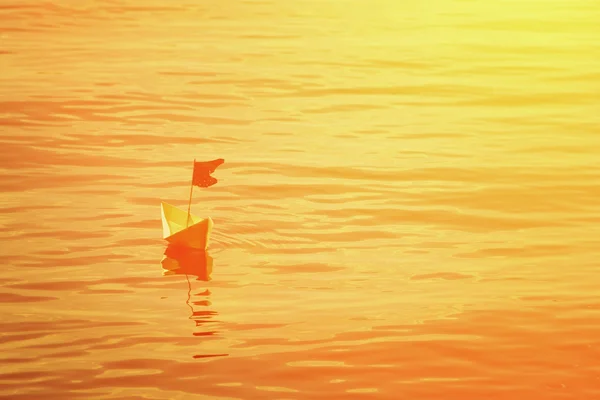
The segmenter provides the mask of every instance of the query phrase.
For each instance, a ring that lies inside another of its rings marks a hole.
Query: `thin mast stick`
[[[192,176],[192,181],[190,189],[190,193],[188,205],[187,217],[186,224],[186,228],[189,227],[190,213],[191,205],[193,190],[194,183],[193,182],[193,178]],[[194,166],[193,170],[194,172],[195,164],[195,160],[194,158],[194,162],[193,166]]]

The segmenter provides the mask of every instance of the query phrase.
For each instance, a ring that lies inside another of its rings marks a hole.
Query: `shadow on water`
[[[161,263],[163,270],[163,276],[178,275],[185,275],[188,287],[186,304],[190,309],[191,313],[189,319],[194,321],[196,327],[202,327],[202,331],[194,332],[192,336],[203,337],[212,337],[218,332],[207,327],[219,321],[212,320],[218,313],[215,311],[208,309],[211,304],[209,299],[211,294],[209,289],[202,290],[197,293],[192,294],[192,284],[188,276],[196,276],[195,281],[200,281],[207,282],[211,280],[211,276],[213,265],[213,259],[206,251],[186,248],[177,246],[169,245],[166,249]],[[204,354],[202,355],[194,355],[193,358],[204,358],[213,357],[226,356],[229,354]]]

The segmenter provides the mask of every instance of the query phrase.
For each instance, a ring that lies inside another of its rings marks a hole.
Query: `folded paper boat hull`
[[[203,219],[193,215],[189,214],[189,223],[187,222],[188,218],[187,212],[167,203],[161,202],[161,213],[163,232],[163,238],[172,245],[185,247],[195,249],[205,250],[208,246],[211,231],[212,231],[213,222],[210,217]]]

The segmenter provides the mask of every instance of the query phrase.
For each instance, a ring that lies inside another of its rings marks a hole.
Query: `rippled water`
[[[57,2],[8,0],[0,3],[0,145],[2,231],[0,395],[13,399],[600,399],[600,301],[598,297],[600,241],[600,94],[600,5],[590,0],[473,2],[461,1],[243,1],[65,0]],[[159,201],[187,207],[192,161],[220,158],[227,160],[214,174],[220,183],[208,189],[195,189],[192,210],[216,221],[209,252],[213,268],[163,276]]]

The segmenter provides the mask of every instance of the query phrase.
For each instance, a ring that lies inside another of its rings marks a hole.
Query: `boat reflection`
[[[213,258],[209,255],[207,251],[170,245],[166,249],[161,263],[163,270],[163,275],[176,275],[176,274],[197,276],[196,280],[205,281],[211,281],[210,276],[212,272],[213,264]]]
[[[213,267],[213,259],[205,250],[192,249],[173,245],[169,245],[166,249],[161,263],[163,270],[163,276],[172,275],[185,275],[187,282],[187,298],[185,302],[187,306],[190,310],[189,319],[193,321],[196,331],[191,334],[197,337],[203,337],[207,340],[218,333],[214,328],[218,322],[214,319],[219,313],[211,309],[210,292],[207,288],[196,293],[192,293],[193,288],[190,282],[189,276],[193,276],[197,277],[196,281],[210,281]],[[201,358],[227,356],[229,354],[195,354],[192,358]]]

